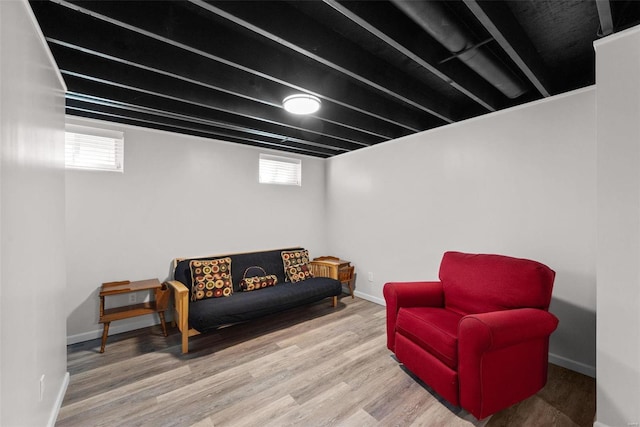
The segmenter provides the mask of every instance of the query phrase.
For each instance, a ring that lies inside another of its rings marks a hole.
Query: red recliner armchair
[[[383,290],[387,313],[387,345],[401,363],[451,404],[463,408],[480,420],[537,393],[546,383],[547,377],[549,336],[557,327],[558,319],[548,311],[556,272],[539,262],[499,255],[473,254],[446,251],[441,262],[439,274],[440,281],[426,282],[396,282],[386,283]]]

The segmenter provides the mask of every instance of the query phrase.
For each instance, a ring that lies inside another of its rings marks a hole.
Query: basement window
[[[65,135],[65,167],[68,169],[91,170],[117,172],[124,173],[123,165],[124,137],[123,132],[109,130],[76,125],[67,125]]]
[[[266,184],[292,185],[301,186],[301,160],[293,158],[269,155],[265,154],[260,154],[259,163],[259,182]]]

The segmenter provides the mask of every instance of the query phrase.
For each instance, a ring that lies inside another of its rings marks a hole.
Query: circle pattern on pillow
[[[296,251],[282,251],[281,255],[282,255],[283,262],[285,269],[292,265],[309,264],[309,255],[308,250],[298,250]]]
[[[286,281],[298,282],[300,279],[294,281],[290,274],[290,268],[295,267],[301,265],[307,265],[307,270],[309,270],[308,266],[309,260],[309,255],[308,250],[302,249],[301,250],[285,251],[280,252],[282,257]],[[305,278],[312,277],[312,275]],[[311,274],[310,270],[308,274]]]
[[[272,286],[276,285],[278,281],[277,277],[274,275],[269,275],[265,276],[260,276],[248,277],[243,279],[240,284],[240,288],[244,291],[251,291],[261,289]]]
[[[314,277],[312,273],[309,268],[308,264],[299,264],[301,265],[290,266],[287,271],[287,276],[289,277],[290,281],[294,283],[298,282]]]
[[[231,295],[233,292],[231,277],[231,259],[230,257],[208,260],[192,260],[189,264],[191,272],[192,286],[191,301],[196,301],[208,298],[226,297]]]

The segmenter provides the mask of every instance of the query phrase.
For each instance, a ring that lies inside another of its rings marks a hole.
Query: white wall
[[[291,155],[302,159],[302,187],[258,184],[258,154],[268,151],[251,147],[159,131],[68,117],[68,122],[125,131],[125,174],[97,172],[66,171],[67,226],[68,322],[69,343],[99,337],[101,327],[98,323],[98,290],[102,282],[117,280],[134,280],[156,277],[163,281],[168,277],[172,260],[177,257],[243,252],[300,245],[309,249],[313,257],[326,253],[326,237],[324,233],[324,160],[310,157]],[[110,334],[158,322],[153,317],[116,321],[111,325]],[[117,299],[112,304],[122,304]]]
[[[9,427],[53,425],[68,379],[66,371],[65,320],[64,189],[63,129],[64,125],[64,87],[26,1],[0,1],[0,135],[1,139],[0,162],[0,234],[1,238],[0,279],[0,425]],[[40,379],[44,375],[44,394],[40,400]]]
[[[445,250],[503,254],[534,259],[549,265],[557,272],[551,310],[561,321],[551,340],[552,361],[593,376],[595,372],[595,292],[596,195],[595,88],[590,88],[410,136],[388,143],[331,158],[327,170],[327,212],[329,252],[353,261],[357,267],[357,295],[383,304],[382,285],[388,281],[437,279],[440,260]],[[373,282],[368,281],[368,272],[373,273]]]
[[[598,233],[597,275],[598,280],[597,301],[598,322],[597,329],[597,424],[603,426],[631,426],[640,424],[640,333],[640,209],[640,64],[640,27],[596,41],[597,117]]]

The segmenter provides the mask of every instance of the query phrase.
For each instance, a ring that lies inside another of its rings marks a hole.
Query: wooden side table
[[[134,282],[126,281],[111,282],[103,283],[99,294],[100,300],[100,314],[99,323],[103,323],[103,333],[100,353],[104,353],[110,324],[113,321],[149,314],[158,313],[161,321],[162,330],[165,338],[167,335],[164,312],[167,308],[170,296],[170,291],[166,285],[160,283],[158,279],[148,279]],[[136,304],[105,309],[105,298],[109,296],[142,291],[154,291],[155,300]]]
[[[310,262],[312,270],[315,275],[330,277],[348,285],[351,297],[354,298],[353,287],[355,279],[355,267],[350,265],[350,261],[339,259],[341,258],[330,256],[324,256],[315,258]]]

